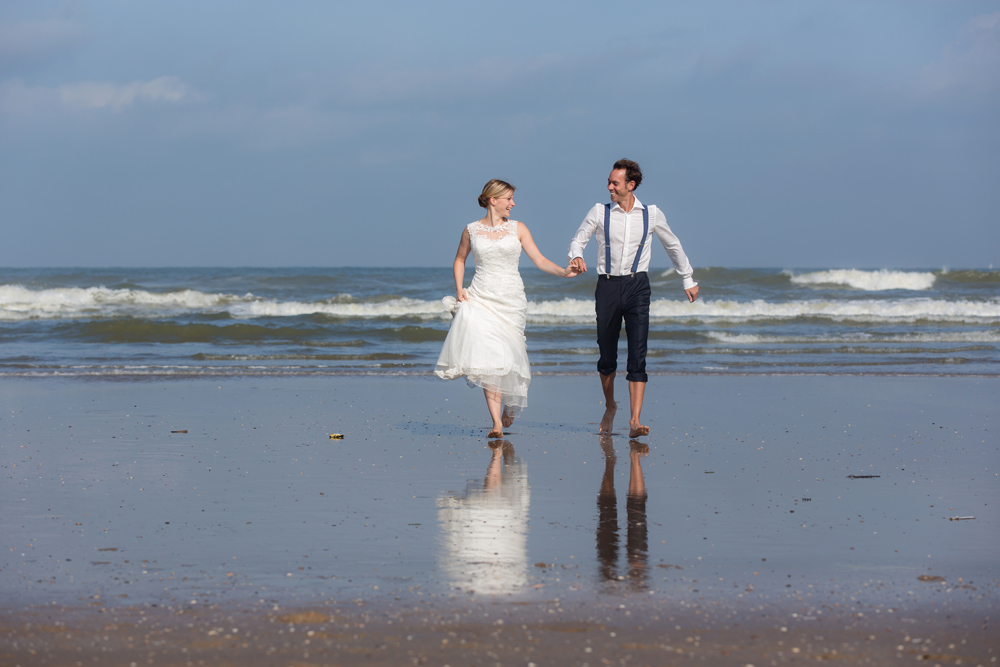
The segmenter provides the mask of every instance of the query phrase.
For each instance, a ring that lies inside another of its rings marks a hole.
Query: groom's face
[[[626,169],[616,169],[611,172],[608,181],[608,188],[612,201],[622,204],[627,200],[629,195],[634,189],[635,185],[634,181],[630,181],[626,182]]]

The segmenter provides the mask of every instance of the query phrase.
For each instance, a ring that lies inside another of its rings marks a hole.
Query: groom
[[[612,204],[597,204],[590,210],[570,243],[569,252],[570,266],[583,274],[587,269],[581,254],[596,231],[598,239],[597,284],[595,291],[598,341],[600,358],[597,365],[606,403],[606,410],[600,425],[601,434],[610,434],[617,407],[614,397],[614,381],[617,367],[618,343],[623,318],[628,342],[627,372],[630,398],[630,438],[649,434],[649,428],[641,424],[640,419],[646,381],[645,364],[649,323],[650,287],[647,275],[651,252],[650,232],[655,233],[667,252],[677,273],[682,277],[684,289],[690,303],[697,299],[699,288],[692,278],[693,270],[678,239],[667,224],[664,214],[655,206],[644,206],[633,194],[642,181],[642,172],[636,162],[622,158],[614,164],[607,185]]]

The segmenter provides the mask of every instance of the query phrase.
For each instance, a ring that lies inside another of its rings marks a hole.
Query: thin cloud
[[[977,94],[997,93],[1000,87],[1000,11],[973,18],[966,24],[958,40],[947,48],[940,59],[925,68],[919,82],[919,88],[924,94],[933,95],[959,90],[964,90]]]
[[[60,86],[57,89],[62,103],[69,107],[89,109],[109,109],[119,112],[134,105],[138,101],[150,103],[164,102],[173,104],[201,99],[189,86],[174,76],[163,76],[146,82],[136,81],[126,84],[116,84],[109,82],[84,82]]]
[[[51,87],[28,87],[21,79],[14,79],[0,84],[0,112],[12,116],[35,116],[39,114],[52,116],[69,111],[94,110],[105,110],[115,113],[123,112],[140,102],[150,104],[177,104],[202,100],[203,96],[175,76],[165,76],[146,81],[136,81],[126,84],[107,82],[88,81]]]
[[[163,135],[176,138],[189,137],[216,137],[231,140],[255,150],[285,150],[349,138],[369,128],[398,120],[399,114],[329,108],[315,102],[289,102],[263,106],[221,102],[214,96],[210,97],[194,89],[176,76],[164,76],[153,79],[122,84],[97,81],[86,81],[52,87],[26,85],[20,78],[0,83],[0,118],[11,121],[0,125],[0,135],[16,136],[19,130],[30,128],[45,131],[58,127],[78,127],[67,120],[107,118],[130,112],[137,113],[140,107],[176,107],[176,112],[156,117],[151,127]]]
[[[9,70],[29,65],[43,64],[59,57],[83,44],[85,40],[85,32],[81,24],[66,17],[16,21],[0,21],[0,71]]]

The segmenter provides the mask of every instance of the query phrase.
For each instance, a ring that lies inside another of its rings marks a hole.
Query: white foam
[[[435,318],[445,316],[447,312],[440,300],[427,301],[407,298],[399,298],[380,302],[333,303],[329,302],[281,302],[269,300],[260,300],[232,305],[228,309],[231,315],[240,318],[273,317],[289,317],[316,314],[324,314],[337,317],[352,318],[411,317]]]
[[[748,302],[700,300],[694,303],[679,301],[658,300],[651,303],[650,315],[654,318],[743,321],[776,319],[781,320],[797,318],[819,318],[840,321],[909,323],[921,320],[978,323],[983,321],[1000,319],[1000,300],[982,301],[922,299],[907,299],[800,300],[776,303],[758,300]]]
[[[987,330],[977,331],[945,332],[917,332],[901,334],[880,335],[864,332],[852,332],[839,335],[819,336],[790,336],[751,334],[736,334],[728,332],[707,332],[705,335],[712,340],[722,343],[740,345],[825,343],[829,344],[846,343],[1000,343],[1000,331]]]
[[[193,290],[158,293],[131,289],[110,289],[102,286],[85,288],[58,288],[34,290],[18,285],[0,285],[0,319],[12,320],[36,318],[91,317],[97,315],[126,314],[145,311],[222,310],[228,303],[241,298],[228,294],[209,294]],[[242,298],[253,298],[251,294]]]
[[[931,289],[937,277],[931,272],[913,272],[882,270],[874,271],[852,270],[832,270],[813,272],[795,275],[788,271],[782,272],[790,277],[791,283],[813,285],[844,285],[856,289],[868,291],[901,290],[914,290],[919,291]]]
[[[1000,300],[986,301],[953,301],[929,299],[813,300],[803,300],[775,303],[759,300],[745,302],[725,300],[699,300],[694,303],[680,300],[659,299],[651,302],[650,317],[654,320],[707,321],[721,321],[740,322],[766,320],[786,320],[798,318],[819,318],[839,321],[908,323],[922,320],[952,322],[980,323],[1000,319]],[[529,303],[527,321],[537,324],[592,323],[595,317],[593,300],[567,300]]]
[[[595,314],[595,308],[593,300],[567,299],[556,301],[529,302],[527,312],[529,321],[540,322],[558,323],[562,321],[578,321],[582,319],[594,320]]]
[[[449,319],[441,299],[398,298],[384,301],[359,302],[344,294],[318,302],[280,301],[260,298],[253,295],[213,294],[190,290],[160,293],[129,289],[110,289],[103,287],[32,290],[19,285],[0,285],[0,320],[83,318],[129,316],[154,318],[174,316],[183,313],[228,313],[236,318],[283,317],[323,314],[334,317],[363,319],[404,317],[422,319]],[[704,321],[730,321],[735,322],[805,318],[820,318],[838,321],[875,322],[913,322],[923,320],[943,322],[981,323],[1000,320],[1000,299],[981,301],[912,298],[904,299],[800,300],[785,302],[716,300],[702,299],[692,303],[679,299],[658,299],[651,302],[650,316],[655,320]],[[567,299],[528,302],[528,321],[537,324],[592,324],[595,316],[593,299]]]
[[[357,302],[348,294],[341,294],[321,302],[307,303],[291,301],[283,302],[258,298],[250,293],[240,296],[223,293],[214,294],[188,290],[161,293],[130,289],[110,289],[102,286],[86,288],[58,288],[35,290],[18,285],[0,285],[0,320],[84,318],[128,315],[153,318],[173,316],[184,311],[210,313],[227,312],[236,318],[287,317],[314,314],[327,314],[340,317],[362,318],[408,316],[443,317],[445,312],[439,300],[427,301],[403,298],[371,303]]]

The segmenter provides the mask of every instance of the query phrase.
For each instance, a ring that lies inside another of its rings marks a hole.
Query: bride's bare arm
[[[538,269],[551,274],[562,277],[573,277],[579,274],[579,272],[574,265],[564,268],[547,259],[538,249],[526,225],[518,221],[518,237],[525,252]]]
[[[464,280],[465,264],[468,256],[471,250],[471,241],[468,229],[464,229],[461,236],[460,242],[454,263],[453,269],[456,287],[456,298],[459,302],[468,300],[464,289]]]

